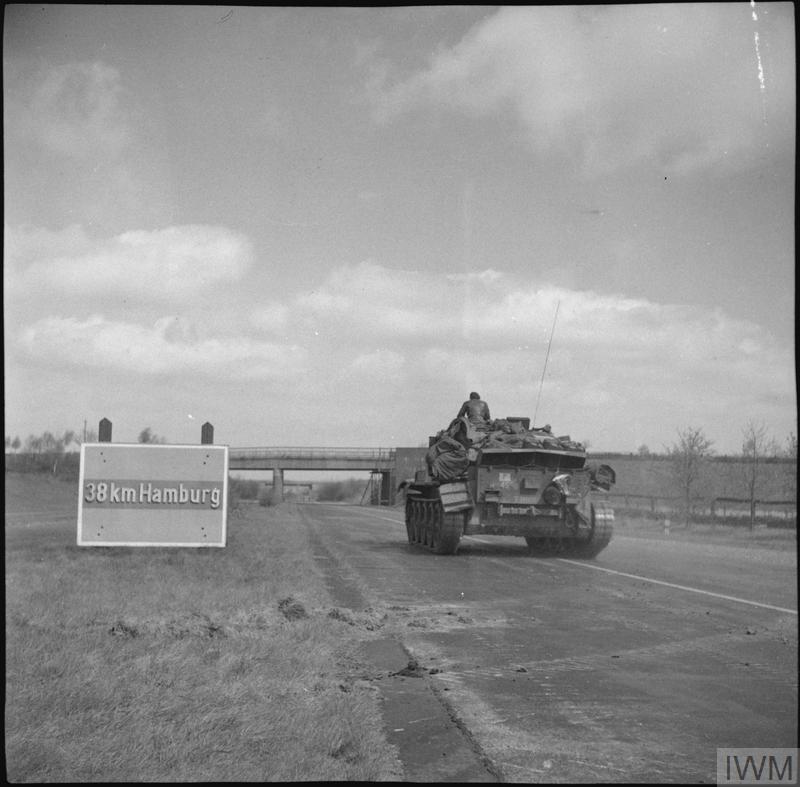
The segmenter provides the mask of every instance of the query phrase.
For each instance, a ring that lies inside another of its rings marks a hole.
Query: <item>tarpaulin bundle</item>
[[[461,476],[466,470],[469,463],[466,446],[454,439],[446,436],[441,438],[431,446],[426,454],[426,461],[431,476],[442,482],[452,480]]]
[[[571,440],[569,436],[556,437],[549,431],[542,429],[528,429],[518,420],[499,419],[481,424],[475,424],[462,417],[451,422],[447,429],[440,431],[426,456],[426,462],[431,476],[442,482],[450,481],[462,475],[469,464],[468,449],[503,448],[537,448],[584,451],[583,445]]]

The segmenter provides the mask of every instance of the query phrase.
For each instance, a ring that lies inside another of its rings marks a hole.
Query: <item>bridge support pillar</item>
[[[381,472],[380,496],[378,501],[379,505],[394,505],[393,473],[389,472]]]
[[[278,504],[283,502],[284,498],[284,469],[273,469],[273,487],[272,492],[273,504]]]

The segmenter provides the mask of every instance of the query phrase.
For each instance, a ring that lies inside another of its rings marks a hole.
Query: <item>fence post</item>
[[[201,428],[201,444],[205,445],[209,445],[213,444],[214,426],[209,422],[205,422]]]
[[[112,422],[108,419],[104,417],[99,421],[98,436],[98,442],[112,442]]]

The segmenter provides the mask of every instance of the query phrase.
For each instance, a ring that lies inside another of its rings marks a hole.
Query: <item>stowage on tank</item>
[[[609,544],[613,531],[614,512],[608,502],[608,492],[617,479],[611,466],[588,461],[585,447],[568,436],[555,437],[550,426],[531,428],[529,417],[508,417],[477,425],[462,416],[430,439],[424,466],[400,485],[405,491],[405,522],[409,542],[440,554],[456,554],[462,535],[496,535],[524,537],[532,554],[584,558],[593,558]]]

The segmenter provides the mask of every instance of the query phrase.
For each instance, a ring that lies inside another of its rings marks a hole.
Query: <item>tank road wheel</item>
[[[599,554],[609,543],[613,534],[613,525],[614,515],[613,510],[605,501],[597,501],[592,506],[591,511],[592,529],[589,538],[584,541],[576,542],[569,556],[583,558],[592,558]]]
[[[420,544],[422,540],[423,529],[422,528],[423,502],[418,500],[415,501],[414,514],[414,520],[413,524],[414,528],[414,544]]]
[[[427,546],[428,534],[428,512],[429,504],[427,500],[419,500],[419,506],[418,515],[417,543],[422,546]]]
[[[407,499],[405,506],[405,523],[407,534],[408,542],[413,545],[415,538],[413,520],[414,501],[411,499]]]
[[[437,542],[434,546],[434,551],[438,554],[442,554],[455,555],[462,535],[466,517],[466,514],[462,511],[445,513],[440,502],[439,507],[440,512],[438,530],[438,537]]]
[[[442,527],[444,512],[441,501],[437,501],[431,504],[430,509],[430,525],[428,546],[437,554],[442,554],[441,548],[442,542]]]
[[[422,544],[430,549],[431,549],[433,544],[436,514],[436,504],[431,500],[425,500],[425,539]]]
[[[407,511],[407,526],[409,542],[412,544],[417,544],[419,540],[419,530],[420,502],[416,499],[408,500]]]
[[[405,520],[407,535],[409,543],[425,547],[437,554],[455,554],[464,528],[465,512],[445,513],[440,499],[419,499],[413,498],[406,501]]]

